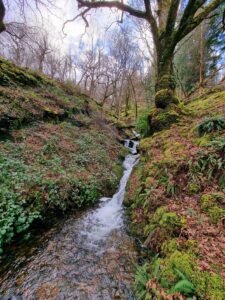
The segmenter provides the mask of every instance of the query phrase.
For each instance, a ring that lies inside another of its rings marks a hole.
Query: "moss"
[[[160,86],[160,88],[164,89],[169,88],[173,90],[175,90],[176,86],[176,78],[173,76],[169,75],[165,75],[163,76],[162,76],[160,80],[158,82],[158,86]]]
[[[158,91],[155,96],[155,103],[157,108],[161,108],[164,109],[170,105],[171,103],[178,104],[179,102],[178,98],[174,96],[174,94],[173,90],[166,88]]]
[[[209,208],[207,213],[209,217],[210,222],[214,224],[217,224],[224,216],[225,218],[225,209],[221,208],[217,206],[212,206],[214,207]]]
[[[145,234],[149,236],[148,237],[145,242],[145,245],[149,247],[150,249],[160,251],[162,245],[165,241],[178,236],[183,225],[183,224],[180,217],[174,212],[168,212],[168,211],[167,207],[163,206],[165,207],[160,207],[158,208],[150,219],[150,223],[145,227]]]
[[[211,140],[210,135],[206,135],[202,136],[203,137],[193,139],[193,143],[194,143],[199,146],[204,146],[208,145]]]
[[[194,182],[190,181],[187,186],[187,194],[191,196],[199,193],[201,189],[201,187],[199,183],[198,182]]]
[[[164,155],[167,160],[172,160],[177,159],[181,160],[185,158],[186,157],[185,153],[184,155],[185,145],[179,142],[177,142],[171,143],[171,141],[167,141],[169,142],[164,143]]]
[[[161,250],[163,255],[167,256],[178,250],[179,250],[179,246],[177,242],[177,238],[176,240],[175,238],[164,242],[162,245]]]
[[[216,224],[220,221],[221,218],[225,216],[225,210],[219,206],[225,203],[225,197],[223,193],[206,193],[208,194],[203,194],[200,199],[200,205],[202,209],[206,212],[209,217],[210,222]]]
[[[175,251],[170,255],[165,258],[160,260],[160,265],[162,269],[161,274],[160,274],[164,282],[165,282],[169,285],[167,286],[172,286],[180,279],[178,274],[176,273],[175,268],[179,270],[188,280],[192,281],[193,277],[194,270],[196,270],[196,265],[194,256],[185,252]]]
[[[177,113],[175,109],[173,109],[166,111],[159,109],[152,109],[149,115],[150,127],[150,131],[152,135],[155,132],[170,128],[171,125],[178,122],[180,118],[179,114]]]
[[[219,92],[217,93],[213,93],[215,94],[205,96],[195,99],[189,103],[188,103],[187,107],[193,111],[193,114],[199,117],[204,116],[209,116],[209,113],[211,113],[211,115],[214,115],[218,113],[216,109],[215,111],[215,107],[223,107],[224,103],[225,96],[225,92]]]
[[[165,213],[166,214],[168,212],[168,208],[165,206],[161,206],[163,207],[159,207],[155,212],[151,219],[151,223],[155,224],[159,224],[159,223]]]
[[[194,285],[195,289],[196,296],[200,299],[205,300],[205,299],[216,300],[220,300],[224,299],[225,292],[221,276],[205,271],[204,272],[200,271],[196,263],[196,258],[193,254],[176,250],[171,254],[169,250],[166,258],[161,258],[157,260],[156,264],[158,263],[160,266],[160,272],[159,277],[161,282],[161,286],[168,288],[170,288],[176,284],[180,279],[178,272],[176,272],[176,268],[180,272]],[[175,248],[175,243],[174,241],[169,245]]]
[[[167,227],[176,228],[176,227],[180,228],[182,227],[180,219],[176,213],[174,212],[167,212],[169,213],[164,213],[162,216],[160,221],[159,222],[160,227],[169,228]]]
[[[225,204],[225,197],[223,193],[206,193],[208,194],[203,194],[200,199],[200,204],[202,209],[207,211],[208,209],[214,207],[212,206],[219,204],[217,203]]]
[[[217,300],[223,300],[225,297],[225,291],[223,283],[221,276],[216,274],[210,273],[206,271],[202,272],[198,271],[193,274],[193,278],[192,281],[196,288],[196,293],[199,297],[201,299],[206,300],[204,299]]]

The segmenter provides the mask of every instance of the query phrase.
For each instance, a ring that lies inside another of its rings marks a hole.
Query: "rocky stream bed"
[[[0,299],[5,300],[58,299],[78,299],[83,300],[96,299],[134,299],[132,291],[132,285],[134,274],[134,269],[137,259],[137,254],[135,244],[133,239],[127,232],[126,219],[124,215],[123,202],[127,182],[133,168],[138,161],[138,156],[135,149],[137,143],[129,143],[128,141],[127,146],[131,146],[131,154],[127,155],[124,162],[124,173],[121,179],[119,188],[112,198],[101,198],[97,207],[87,210],[78,215],[72,215],[50,234],[49,233],[42,237],[42,244],[38,246],[32,254],[23,255],[21,264],[21,256],[18,257],[11,265],[7,272],[4,272],[0,279]]]

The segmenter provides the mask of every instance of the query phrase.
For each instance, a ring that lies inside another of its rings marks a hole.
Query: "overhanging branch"
[[[85,7],[90,9],[101,8],[116,8],[121,11],[126,12],[133,16],[144,19],[147,19],[146,11],[144,11],[138,10],[130,6],[118,1],[99,1],[93,2],[89,1],[77,0],[78,4],[78,8],[80,8]]]
[[[224,3],[224,0],[214,0],[203,8],[202,9],[202,10],[198,15],[194,17],[197,11],[196,9],[198,5],[198,8],[202,7],[202,3],[205,2],[203,3],[207,2],[203,0],[198,1],[188,0],[194,4],[193,2],[197,2],[197,4],[195,4],[195,9],[194,9],[190,7],[189,15],[187,10],[184,14],[181,20],[180,25],[175,35],[175,43],[177,43],[184,37],[193,30],[205,19],[209,16],[211,12],[212,12],[217,8],[223,3]],[[184,16],[185,14],[186,21],[184,20]]]

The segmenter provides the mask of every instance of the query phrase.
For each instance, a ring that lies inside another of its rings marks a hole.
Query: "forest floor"
[[[225,276],[224,269],[225,240],[224,233],[225,199],[225,175],[224,171],[225,163],[224,159],[225,149],[225,91],[218,91],[195,99],[169,112],[162,112],[160,118],[166,125],[165,119],[170,120],[169,113],[173,116],[175,123],[149,137],[142,140],[140,144],[141,161],[135,168],[129,182],[125,204],[129,207],[132,231],[143,241],[146,263],[138,268],[136,276],[136,287],[137,299],[197,299],[221,300],[225,298],[225,292],[223,282]]]
[[[95,101],[76,91],[72,85],[59,83],[35,72],[20,68],[0,58],[0,188],[0,251],[4,261],[4,249],[14,242],[30,239],[31,229],[35,228],[39,229],[57,214],[61,215],[72,209],[76,209],[93,204],[103,195],[111,195],[115,190],[123,171],[121,163],[125,154],[122,145],[118,142],[120,138],[117,131],[111,125],[111,120],[104,115],[101,108]]]

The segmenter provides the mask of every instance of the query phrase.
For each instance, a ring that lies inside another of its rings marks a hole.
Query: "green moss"
[[[155,212],[150,219],[150,220],[149,224],[145,227],[144,231],[146,236],[148,235],[148,237],[145,242],[145,245],[152,249],[153,250],[160,250],[163,243],[164,242],[170,239],[178,236],[183,225],[183,223],[180,217],[174,212],[168,212],[167,207],[159,207]]]
[[[210,208],[211,208],[218,204],[219,203],[223,204],[224,202],[225,204],[225,197],[223,193],[206,193],[208,194],[203,194],[200,199],[200,204],[202,209],[206,211]]]
[[[163,255],[167,256],[178,250],[179,250],[179,245],[178,247],[177,239],[174,238],[174,239],[169,240],[164,242],[162,245],[161,250]]]
[[[187,186],[187,194],[191,196],[199,193],[201,189],[201,187],[199,183],[190,181]]]
[[[123,167],[121,162],[113,164],[112,171],[112,177],[111,175],[107,183],[107,188],[109,191],[110,192],[114,192],[123,174]]]
[[[209,144],[210,140],[211,140],[210,135],[203,135],[202,137],[193,139],[193,141],[196,145],[201,146],[205,146]]]
[[[169,75],[165,75],[163,76],[162,76],[160,80],[158,82],[158,86],[160,86],[160,88],[165,89],[169,87],[170,89],[174,90],[176,87],[176,78],[173,76]]]
[[[225,209],[221,208],[217,206],[212,206],[214,207],[209,208],[207,213],[209,217],[210,222],[214,224],[217,224],[224,216],[225,218]]]
[[[200,271],[196,263],[196,258],[194,254],[178,251],[176,250],[172,253],[168,252],[167,258],[159,258],[155,264],[159,264],[160,268],[159,280],[162,287],[169,288],[173,287],[180,279],[179,274],[176,270],[177,270],[194,285],[196,295],[199,299],[206,300],[204,299],[216,300],[220,300],[224,299],[225,292],[221,276],[205,271],[204,272]],[[175,243],[172,241],[171,245],[175,250]]]
[[[166,88],[158,91],[155,96],[155,103],[157,108],[161,108],[163,109],[169,106],[171,103],[178,104],[179,102],[178,98],[174,96],[174,94],[173,90]]]
[[[219,206],[225,203],[225,197],[223,193],[209,193],[202,195],[200,199],[200,203],[201,207],[207,214],[211,223],[217,224],[225,215],[225,210]]]
[[[224,105],[225,97],[225,92],[217,92],[219,93],[214,93],[210,95],[208,95],[195,99],[189,103],[188,103],[187,107],[193,111],[193,114],[199,117],[202,116],[206,116],[208,117],[210,111],[212,116],[218,113],[217,110],[213,109],[216,107],[221,107]]]
[[[163,227],[166,228],[170,227],[172,228],[176,228],[176,227],[180,228],[182,227],[180,219],[176,213],[174,212],[166,212],[168,213],[164,213],[161,218],[159,222],[159,226],[163,228]]]
[[[193,278],[192,280],[196,288],[196,293],[199,297],[199,298],[203,300],[207,299],[214,300],[223,300],[225,297],[225,291],[222,279],[220,275],[215,274],[204,271],[202,272],[198,271],[193,274]]]
[[[197,240],[187,240],[183,246],[182,248],[184,248],[186,252],[190,253],[195,254],[197,255],[198,253],[199,247],[198,249],[198,244]]]
[[[164,282],[170,287],[174,285],[179,279],[179,275],[176,273],[175,268],[177,269],[183,274],[187,277],[188,280],[192,281],[193,277],[193,274],[196,269],[196,265],[194,257],[190,254],[184,252],[176,251],[170,255],[165,258],[160,260],[160,265],[162,268],[161,275],[163,283]]]
[[[164,143],[164,154],[166,159],[174,161],[174,159],[181,160],[179,159],[183,159],[187,156],[184,154],[185,146],[185,145],[179,142],[177,142],[171,143],[171,141],[167,141],[169,142]]]
[[[150,126],[150,131],[152,135],[155,132],[170,128],[171,125],[178,122],[180,118],[180,117],[178,113],[175,109],[171,108],[166,111],[161,109],[152,109],[150,112],[149,116]]]

